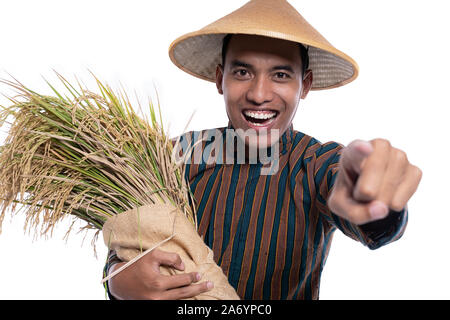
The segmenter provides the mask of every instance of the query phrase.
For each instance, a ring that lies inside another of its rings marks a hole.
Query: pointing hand
[[[405,152],[391,146],[390,141],[383,139],[376,139],[369,141],[355,140],[342,150],[336,181],[328,198],[327,203],[331,211],[341,217],[355,224],[363,224],[386,217],[390,210],[401,211],[415,192],[422,177],[422,171],[417,167],[409,163]]]

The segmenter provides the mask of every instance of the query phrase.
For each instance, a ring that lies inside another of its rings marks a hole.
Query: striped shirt
[[[215,261],[221,267],[240,297],[244,299],[318,299],[320,279],[330,248],[334,232],[337,229],[371,249],[375,249],[401,238],[406,226],[408,213],[407,206],[400,212],[391,211],[385,219],[362,225],[355,225],[331,212],[326,203],[327,199],[338,173],[338,162],[344,145],[331,141],[324,144],[312,137],[293,129],[292,124],[279,140],[279,169],[273,174],[260,174],[263,165],[260,161],[247,163],[209,162],[204,159],[199,163],[194,161],[186,166],[186,176],[193,194],[198,218],[198,230],[207,245],[213,250]],[[196,135],[204,136],[206,130],[186,132],[181,138],[194,143]],[[227,127],[217,128],[223,135],[224,146],[226,129],[233,129],[230,123]],[[113,251],[104,271],[115,261]],[[207,140],[202,145],[203,151],[212,141]]]

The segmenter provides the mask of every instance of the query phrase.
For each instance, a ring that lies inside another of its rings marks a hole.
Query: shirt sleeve
[[[115,264],[121,262],[122,262],[117,256],[116,252],[113,250],[109,250],[106,263],[103,269],[103,278],[105,278],[109,273],[110,268]],[[111,293],[109,289],[108,281],[105,281],[103,285],[105,289],[107,296],[110,300],[117,300]]]
[[[319,147],[315,151],[312,156],[312,160],[314,163],[314,179],[316,187],[316,198],[315,202],[324,220],[328,223],[342,231],[346,235],[353,239],[358,241],[373,250],[395,241],[399,239],[403,234],[407,225],[408,213],[407,205],[399,212],[391,210],[386,218],[382,219],[362,225],[358,225],[351,223],[347,220],[338,216],[331,211],[326,204],[327,200],[338,174],[338,166],[340,158],[344,145],[332,141],[322,144],[318,142]]]

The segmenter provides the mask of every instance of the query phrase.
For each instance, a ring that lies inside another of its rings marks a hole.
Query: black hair
[[[309,59],[308,50],[303,44],[299,43],[300,53],[301,58],[302,62],[302,75],[304,75],[309,65]],[[224,37],[222,47],[222,66],[226,65],[225,64],[225,60],[226,52],[227,51],[229,42],[231,38],[232,34],[228,34]]]

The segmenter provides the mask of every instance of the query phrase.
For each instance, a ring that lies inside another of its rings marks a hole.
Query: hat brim
[[[311,90],[318,90],[329,89],[342,86],[354,80],[358,75],[359,70],[358,66],[354,60],[342,52],[331,46],[326,46],[322,43],[315,43],[309,39],[298,39],[285,34],[278,34],[273,32],[267,33],[258,30],[254,32],[238,32],[241,34],[250,34],[264,36],[297,42],[309,47],[309,68],[313,74],[313,81]],[[200,33],[197,31],[185,35],[172,42],[169,49],[169,54],[170,58],[175,65],[184,71],[194,76],[208,81],[215,82],[216,72],[217,65],[222,63],[222,47],[223,39],[227,34],[235,32],[207,33]]]

